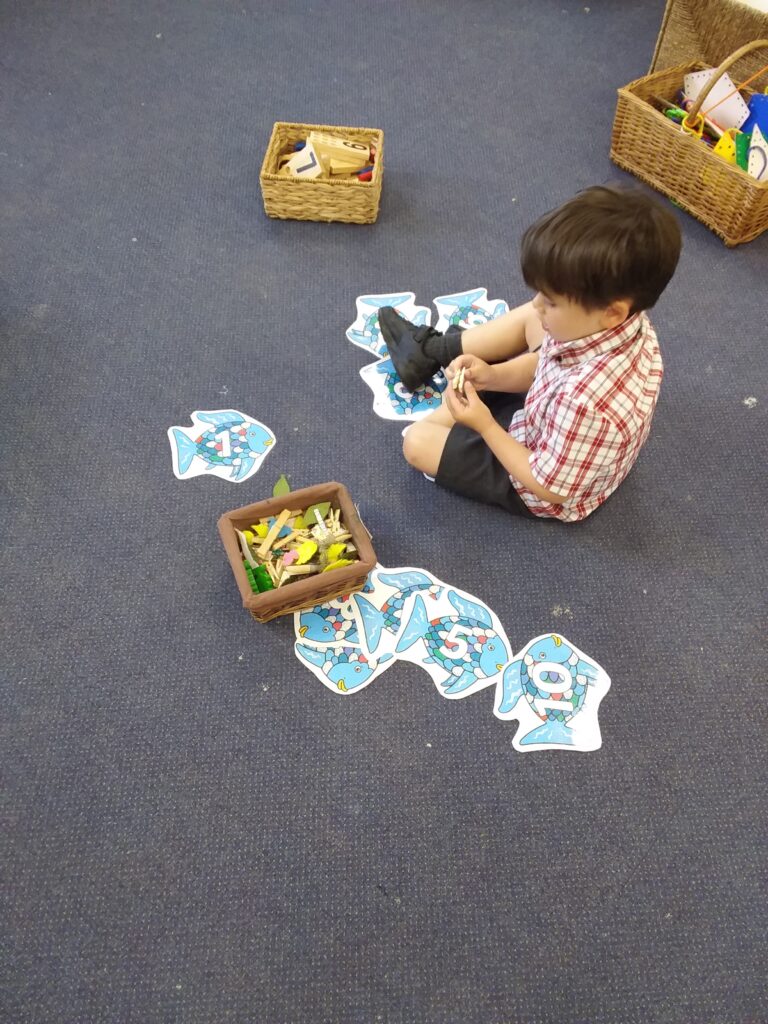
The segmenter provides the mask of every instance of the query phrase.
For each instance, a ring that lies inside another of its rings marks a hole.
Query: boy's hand
[[[493,378],[493,367],[475,355],[469,354],[462,354],[450,363],[446,369],[446,377],[451,385],[455,377],[462,368],[465,370],[464,379],[473,383],[477,390],[487,390]]]
[[[488,426],[495,422],[489,409],[479,397],[473,384],[465,376],[464,394],[454,390],[450,383],[444,392],[445,402],[448,409],[455,421],[480,433]]]

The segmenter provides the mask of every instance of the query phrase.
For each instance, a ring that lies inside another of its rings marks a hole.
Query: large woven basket
[[[218,527],[244,606],[258,622],[266,622],[276,617],[307,609],[329,600],[361,589],[377,560],[371,541],[348,491],[342,484],[330,482],[291,492],[283,496],[269,499],[239,508],[223,514],[218,521]],[[243,560],[235,529],[246,529],[259,518],[276,515],[284,508],[305,509],[313,504],[330,500],[331,507],[341,510],[341,520],[351,535],[359,560],[348,566],[304,578],[280,588],[262,593],[253,593],[245,572]]]
[[[708,67],[698,62],[678,66],[643,77],[618,90],[618,102],[613,128],[610,154],[613,161],[664,194],[705,224],[730,246],[752,241],[768,228],[768,182],[759,182],[744,171],[715,154],[700,140],[685,133],[652,104],[653,96],[672,101],[677,91],[682,88],[685,74]],[[699,95],[687,118],[692,124],[713,85],[729,67],[745,54],[768,45],[768,40],[758,40],[741,48],[721,63],[708,85]]]
[[[765,38],[768,33],[768,11],[758,9],[747,0],[667,0],[662,23],[649,73],[693,61],[703,61],[709,66],[717,66],[727,55],[755,39]],[[760,68],[760,54],[755,53],[745,56],[738,69],[745,79]]]
[[[383,132],[377,129],[305,124],[301,123],[275,122],[261,168],[260,177],[265,212],[272,218],[351,223],[373,223],[377,219],[381,194],[383,174]],[[278,160],[281,155],[299,141],[305,140],[312,130],[329,133],[354,142],[362,142],[375,147],[376,153],[371,181],[364,182],[354,178],[320,179],[300,179],[278,175]]]

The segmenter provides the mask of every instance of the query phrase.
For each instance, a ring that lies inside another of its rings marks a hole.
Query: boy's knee
[[[403,438],[402,448],[404,457],[409,464],[415,468],[420,469],[420,460],[423,455],[424,447],[424,442],[422,436],[423,431],[419,429],[421,424],[415,423],[408,430]]]

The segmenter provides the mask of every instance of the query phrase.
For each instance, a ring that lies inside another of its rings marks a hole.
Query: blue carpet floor
[[[1,6],[0,293],[2,439],[2,654],[8,938],[0,1019],[11,1024],[562,1024],[756,1024],[767,1021],[765,856],[766,300],[768,237],[732,250],[683,212],[684,251],[675,281],[653,312],[667,371],[651,437],[630,477],[604,509],[578,527],[518,521],[439,491],[401,461],[398,426],[375,417],[358,369],[369,359],[343,337],[360,293],[412,289],[419,303],[478,284],[513,305],[530,297],[518,273],[519,236],[531,221],[588,184],[629,180],[607,157],[617,87],[647,71],[663,9],[662,0],[454,0],[281,0],[3,2]],[[446,702],[420,670],[401,663],[357,696],[337,699],[295,660],[290,619],[259,627],[242,608],[214,526],[221,512],[267,495],[281,472],[297,487],[338,478],[353,492],[383,564],[421,566],[488,602],[518,649],[539,633],[558,629],[605,667],[614,683],[600,710],[604,747],[594,754],[514,752],[512,725],[493,718],[491,692]],[[274,120],[376,126],[385,132],[386,164],[380,220],[368,227],[272,221],[262,211],[258,172]],[[210,478],[174,479],[166,430],[196,410],[232,407],[264,419],[279,441],[259,473],[241,486]]]

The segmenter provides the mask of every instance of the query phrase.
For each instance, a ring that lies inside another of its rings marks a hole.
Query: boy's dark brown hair
[[[681,232],[675,216],[650,195],[638,189],[623,189],[605,186],[594,186],[581,192],[558,208],[547,213],[526,230],[522,240],[521,259],[522,274],[529,287],[547,294],[565,295],[589,311],[604,308],[617,299],[631,299],[630,314],[653,307],[674,273],[681,251]]]

